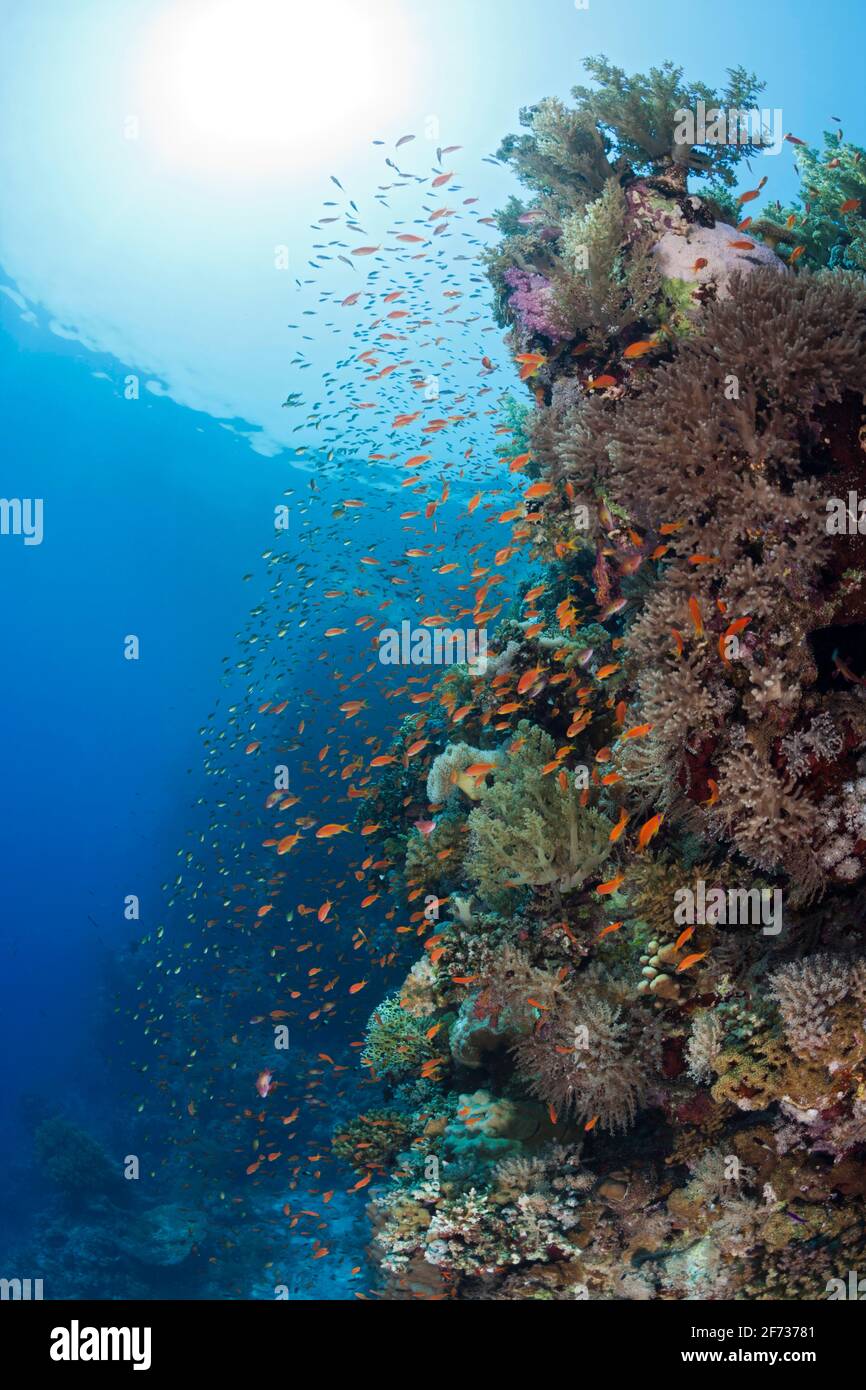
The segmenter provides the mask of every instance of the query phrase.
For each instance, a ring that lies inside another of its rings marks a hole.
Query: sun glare
[[[405,20],[393,0],[174,0],[153,29],[144,67],[144,94],[158,127],[163,156],[172,162],[256,173],[275,167],[296,168],[343,149],[356,148],[359,137],[376,133],[376,123],[397,106],[406,87],[409,51]]]

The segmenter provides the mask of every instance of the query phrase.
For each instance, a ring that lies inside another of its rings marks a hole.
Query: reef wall
[[[337,1136],[338,1153],[372,1178],[372,1245],[385,1298],[814,1299],[855,1264],[866,1216],[866,971],[862,917],[866,846],[866,541],[857,498],[866,496],[866,259],[863,152],[830,133],[820,153],[791,136],[804,186],[800,202],[747,216],[765,183],[734,198],[742,160],[761,154],[755,143],[694,146],[681,132],[683,108],[755,106],[759,84],[740,70],[719,95],[668,66],[631,78],[601,59],[588,63],[593,85],[530,109],[502,149],[527,190],[500,214],[501,241],[487,261],[497,312],[528,395],[512,405],[508,458],[528,479],[513,541],[539,570],[498,630],[486,673],[449,670],[424,731],[436,756],[425,782],[406,758],[383,773],[374,807],[396,865],[392,889],[416,902],[424,950],[404,985],[371,1016],[363,1061],[382,1082],[383,1100]],[[408,719],[393,750],[399,755],[415,734]]]

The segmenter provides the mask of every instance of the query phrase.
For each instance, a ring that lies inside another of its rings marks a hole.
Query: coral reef
[[[480,804],[469,817],[470,840],[469,875],[482,894],[491,898],[505,887],[556,885],[563,894],[581,885],[601,867],[608,855],[610,825],[598,813],[579,807],[580,794],[571,781],[565,789],[543,771],[554,760],[555,743],[543,730],[520,723],[509,761],[496,776],[490,788],[479,796]]]
[[[391,996],[380,1005],[369,1021],[361,1061],[379,1076],[392,1077],[407,1073],[434,1054],[422,1025],[415,1014],[404,1007],[403,1000],[398,996]]]
[[[761,142],[700,146],[678,133],[677,112],[696,103],[751,109],[760,87],[739,69],[720,96],[668,65],[632,78],[600,58],[587,64],[594,85],[529,109],[501,150],[528,191],[499,214],[500,242],[486,259],[496,309],[531,403],[508,405],[513,437],[537,488],[531,527],[521,513],[512,542],[543,574],[501,618],[488,671],[452,671],[439,686],[442,708],[459,712],[467,743],[449,744],[446,725],[427,727],[436,752],[428,780],[402,773],[402,802],[437,818],[425,832],[407,833],[386,772],[377,804],[390,828],[394,888],[434,902],[433,917],[417,916],[425,953],[400,990],[373,1014],[365,1052],[406,1124],[406,1145],[389,1160],[386,1141],[370,1208],[383,1297],[487,1299],[791,1299],[820,1297],[862,1249],[866,1222],[866,987],[861,896],[866,864],[866,544],[857,527],[829,527],[830,502],[866,490],[866,293],[860,152],[840,142],[798,152],[805,194],[792,208],[744,215],[762,185],[734,199],[739,162]]]

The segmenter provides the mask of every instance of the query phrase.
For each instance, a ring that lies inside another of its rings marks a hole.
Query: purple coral
[[[554,289],[550,281],[542,275],[525,271],[516,267],[511,267],[505,273],[506,282],[512,292],[509,298],[509,308],[527,334],[544,336],[552,342],[563,341],[567,335],[563,332]]]

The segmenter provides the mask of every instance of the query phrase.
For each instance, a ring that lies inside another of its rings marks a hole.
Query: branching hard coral
[[[543,771],[554,759],[555,743],[544,731],[523,721],[517,728],[518,751],[511,754],[497,772],[492,785],[483,793],[479,807],[470,814],[470,848],[466,864],[482,895],[495,897],[508,887],[555,885],[564,893],[581,886],[601,869],[610,852],[610,825],[600,814],[580,807],[580,792],[570,779],[564,791],[558,780]]]
[[[823,875],[815,850],[822,824],[818,809],[798,794],[792,785],[777,775],[753,745],[733,751],[719,763],[718,776],[720,802],[716,817],[726,834],[749,862],[766,871],[786,870],[799,886],[798,900],[809,899],[821,889]]]
[[[809,772],[811,759],[834,761],[842,751],[844,742],[828,711],[824,711],[812,719],[808,728],[800,731],[794,731],[781,740],[780,750],[784,757],[786,770],[790,778],[799,779]]]
[[[400,1003],[403,1010],[414,1018],[429,1018],[443,1006],[444,999],[437,969],[426,955],[413,966],[400,991]]]
[[[518,1156],[508,1157],[497,1165],[493,1179],[497,1195],[505,1202],[510,1202],[526,1192],[543,1190],[547,1177],[547,1166],[541,1159]]]
[[[410,1194],[392,1193],[376,1199],[378,1229],[374,1239],[383,1251],[382,1267],[398,1277],[410,1272],[414,1257],[464,1279],[484,1280],[505,1267],[547,1261],[551,1249],[569,1250],[571,1244],[558,1218],[559,1210],[556,1205],[537,1200],[526,1194],[518,1195],[514,1203],[505,1207],[493,1201],[487,1191],[472,1189],[451,1195],[429,1184],[414,1189]]]
[[[843,1052],[848,1048],[836,1034],[844,1028],[844,1010],[841,1016],[838,1006],[848,1000],[861,1013],[866,1004],[866,962],[859,959],[850,961],[823,953],[784,965],[770,977],[770,990],[780,1009],[787,1040],[797,1056],[809,1059],[824,1054],[831,1045]],[[856,1026],[863,1028],[862,1020],[858,1019]]]
[[[683,70],[670,63],[630,77],[603,57],[587,59],[584,65],[596,87],[577,86],[573,89],[574,111],[551,99],[521,113],[521,122],[531,133],[522,137],[508,136],[498,154],[512,162],[523,182],[535,191],[565,201],[595,197],[612,174],[652,173],[675,177],[677,187],[685,187],[685,173],[710,174],[729,185],[733,183],[736,164],[758,148],[748,143],[708,146],[706,153],[685,142],[676,144],[677,111],[692,110],[699,99],[707,106],[753,110],[761,85],[741,67],[730,71],[728,85],[721,94],[701,83],[683,84]]]
[[[699,864],[688,870],[681,861],[672,861],[647,855],[634,868],[628,877],[626,889],[628,895],[630,916],[645,924],[652,936],[657,936],[666,942],[680,936],[683,927],[675,919],[676,895],[680,889],[701,879],[708,887],[722,886],[726,888],[734,885],[734,879],[726,865],[719,870],[707,864]]]
[[[512,163],[522,182],[550,203],[552,216],[561,215],[568,209],[586,204],[601,193],[608,179],[614,175],[614,167],[607,157],[611,144],[598,129],[589,112],[570,109],[560,99],[550,98],[520,112],[521,125],[530,132],[521,136],[512,135],[504,138],[497,157]],[[517,231],[522,226],[520,214],[523,209],[519,206],[506,211],[500,221],[502,232]]]
[[[700,1010],[694,1014],[687,1046],[688,1071],[691,1077],[697,1084],[707,1084],[715,1078],[713,1063],[721,1050],[724,1028],[718,1015],[709,1010]]]
[[[579,110],[585,111],[608,137],[612,145],[635,171],[675,175],[684,188],[686,169],[698,175],[710,174],[728,186],[734,183],[737,163],[760,150],[760,141],[725,142],[696,149],[696,144],[683,139],[679,144],[676,136],[681,123],[677,112],[693,111],[699,99],[706,107],[749,112],[755,107],[762,87],[755,75],[740,67],[728,70],[728,82],[721,94],[702,83],[683,83],[683,70],[670,62],[651,68],[648,74],[629,75],[602,56],[586,60],[584,65],[597,87],[576,86],[572,91]]]

